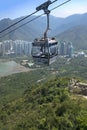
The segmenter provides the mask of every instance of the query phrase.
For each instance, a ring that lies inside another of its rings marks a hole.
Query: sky
[[[47,1],[48,0],[0,0],[0,19],[7,18],[9,18],[14,19],[19,17],[28,15],[34,12],[35,12],[37,6],[38,6],[43,3]],[[52,11],[51,14],[57,17],[65,17],[75,14],[82,14],[87,12],[87,0],[71,0],[71,1],[60,7]],[[67,1],[65,0],[58,0],[58,1],[51,5],[50,5],[49,9],[51,9],[60,4],[63,2]],[[40,11],[39,14],[43,12],[41,11]],[[53,0],[52,0],[50,1],[55,1]],[[37,13],[36,15],[38,15]]]

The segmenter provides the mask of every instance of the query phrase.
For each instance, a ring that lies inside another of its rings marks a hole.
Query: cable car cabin
[[[47,19],[47,27],[44,33],[44,38],[39,40],[37,39],[36,38],[32,44],[32,53],[31,53],[35,63],[40,63],[49,65],[50,64],[54,62],[55,62],[56,58],[58,54],[58,45],[56,40],[55,39],[55,38],[50,39],[47,37],[47,33],[49,29],[49,18],[50,10],[49,12],[48,7],[51,3],[51,1],[49,0],[48,1],[42,4],[36,8],[37,11],[42,10],[44,10],[45,15],[46,13]]]
[[[43,64],[47,64],[48,65],[56,61],[56,58],[58,54],[58,43],[55,39],[55,38],[50,39],[48,38],[46,39],[40,39],[42,40],[35,39],[33,43],[32,44],[32,49],[31,54],[35,63],[38,64],[36,63]]]

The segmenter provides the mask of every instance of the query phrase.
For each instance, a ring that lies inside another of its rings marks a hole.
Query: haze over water
[[[5,62],[1,62],[0,60],[0,77],[9,75],[15,73],[24,72],[22,71],[27,71],[29,70],[24,67],[20,65],[13,61]]]

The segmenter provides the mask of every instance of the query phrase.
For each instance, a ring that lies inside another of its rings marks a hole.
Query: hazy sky
[[[35,9],[36,7],[44,2],[48,1],[46,0],[0,0],[0,19],[7,18],[11,18],[13,19],[18,17],[23,16],[30,14],[35,11]],[[87,11],[87,0],[71,0],[70,2],[58,8],[51,12],[51,14],[56,16],[59,17],[66,17],[72,14],[77,14],[86,13]],[[60,4],[65,1],[67,0],[59,0],[53,4],[48,8],[51,9],[56,6]],[[54,0],[50,0],[52,1]],[[41,11],[40,13],[42,13]]]

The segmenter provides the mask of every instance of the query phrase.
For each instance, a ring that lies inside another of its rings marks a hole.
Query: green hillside
[[[45,76],[45,78],[49,76],[49,71],[48,73],[42,70],[35,70],[33,71],[33,70],[25,73],[21,73],[15,74],[9,76],[3,77],[0,78],[0,107],[3,103],[7,103],[6,102],[14,100],[16,98],[20,97],[23,92],[31,85],[38,82],[38,80],[40,80],[44,78]]]
[[[82,49],[86,50],[87,48],[87,34],[86,36],[87,32],[87,26],[78,26],[74,27],[56,36],[59,40],[60,41],[72,42],[75,49]]]
[[[74,95],[69,93],[67,86],[68,86],[69,78],[57,78],[53,80],[50,80],[47,82],[43,84],[39,83],[41,84],[28,85],[29,88],[23,93],[21,97],[15,100],[5,104],[0,108],[0,130],[44,130],[86,130],[87,128],[87,100],[84,99],[80,97]]]
[[[45,82],[49,80],[50,78],[66,76],[69,77],[79,77],[84,80],[87,80],[87,58],[85,57],[80,58],[82,57],[80,57],[71,59],[67,61],[67,59],[62,57],[63,58],[58,57],[57,61],[53,64],[49,66],[44,66],[40,68],[32,68],[32,70],[28,72],[24,73],[13,74],[13,75],[2,77],[0,79],[0,107],[1,105],[2,104],[8,102],[15,99],[16,98],[20,97],[21,95],[30,85],[41,82]]]
[[[14,74],[9,76],[3,77],[0,78],[0,130],[86,130],[87,128],[87,99],[83,98],[83,91],[76,89],[71,90],[69,86],[70,86],[70,82],[72,78],[76,79],[77,81],[81,81],[87,83],[87,58],[77,58],[69,59],[67,62],[67,59],[62,57],[61,58],[59,57],[55,63],[48,67],[48,66],[43,67],[39,68],[35,68],[31,71],[24,73]],[[80,96],[76,94],[80,92]],[[87,96],[87,93],[85,93],[85,96]]]

